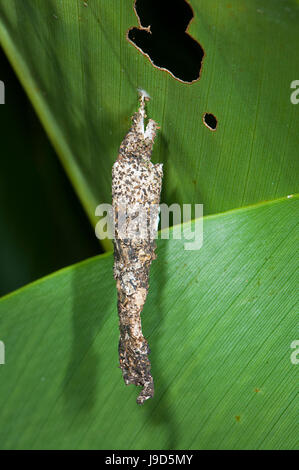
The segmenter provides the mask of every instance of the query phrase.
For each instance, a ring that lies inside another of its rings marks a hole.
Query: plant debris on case
[[[142,335],[141,314],[147,295],[149,287],[149,274],[151,262],[155,259],[157,221],[159,217],[159,206],[163,172],[161,164],[153,164],[150,160],[157,127],[157,123],[150,118],[145,129],[145,103],[149,98],[146,92],[140,90],[140,109],[132,116],[132,126],[120,146],[118,158],[112,168],[112,197],[114,228],[114,276],[118,293],[118,308],[120,335],[119,344],[119,361],[125,383],[143,387],[137,399],[137,404],[142,404],[154,395],[154,384],[150,369],[151,365],[148,356],[150,352],[147,340]],[[125,219],[125,231],[121,223]]]

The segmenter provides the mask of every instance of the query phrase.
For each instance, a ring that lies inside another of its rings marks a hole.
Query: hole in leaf
[[[167,71],[175,78],[186,83],[191,83],[199,79],[204,55],[204,51],[200,44],[186,32],[190,22],[194,15],[191,6],[184,0],[135,0],[135,11],[139,21],[139,28],[133,27],[128,32],[128,38],[143,54],[147,55],[154,66]]]
[[[210,130],[215,131],[217,127],[217,125],[218,123],[216,118],[213,114],[209,113],[205,113],[203,117],[203,121],[207,128],[208,127]]]

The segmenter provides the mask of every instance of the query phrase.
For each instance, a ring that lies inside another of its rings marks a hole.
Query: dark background
[[[3,295],[47,274],[101,252],[101,246],[94,234],[94,230],[81,206],[79,201],[24,91],[0,47],[0,79],[5,83],[5,104],[0,106],[0,123],[1,135],[0,158],[0,295]]]

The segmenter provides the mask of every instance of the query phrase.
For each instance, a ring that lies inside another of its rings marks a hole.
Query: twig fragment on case
[[[112,197],[114,224],[114,276],[118,293],[118,308],[120,335],[119,346],[119,361],[125,383],[143,387],[137,399],[137,404],[142,404],[154,395],[154,385],[150,370],[151,366],[148,356],[150,350],[147,342],[142,333],[141,320],[141,314],[147,295],[149,287],[149,274],[151,262],[155,257],[155,240],[163,173],[161,164],[153,164],[150,159],[158,125],[150,118],[145,129],[144,122],[146,117],[145,108],[145,101],[149,99],[148,95],[140,90],[140,109],[132,116],[132,126],[120,146],[118,158],[112,168]]]

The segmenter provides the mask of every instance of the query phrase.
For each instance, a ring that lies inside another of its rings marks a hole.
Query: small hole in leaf
[[[216,118],[213,114],[209,113],[205,113],[203,117],[203,121],[207,128],[208,127],[210,130],[215,131],[217,127],[217,125],[218,123]]]
[[[200,44],[187,33],[188,26],[194,15],[191,6],[184,0],[135,0],[135,10],[138,17],[140,26],[139,28],[133,27],[128,32],[128,39],[143,53],[148,56],[153,65],[168,72],[179,80],[187,83],[191,83],[199,79],[204,55],[204,51]]]

